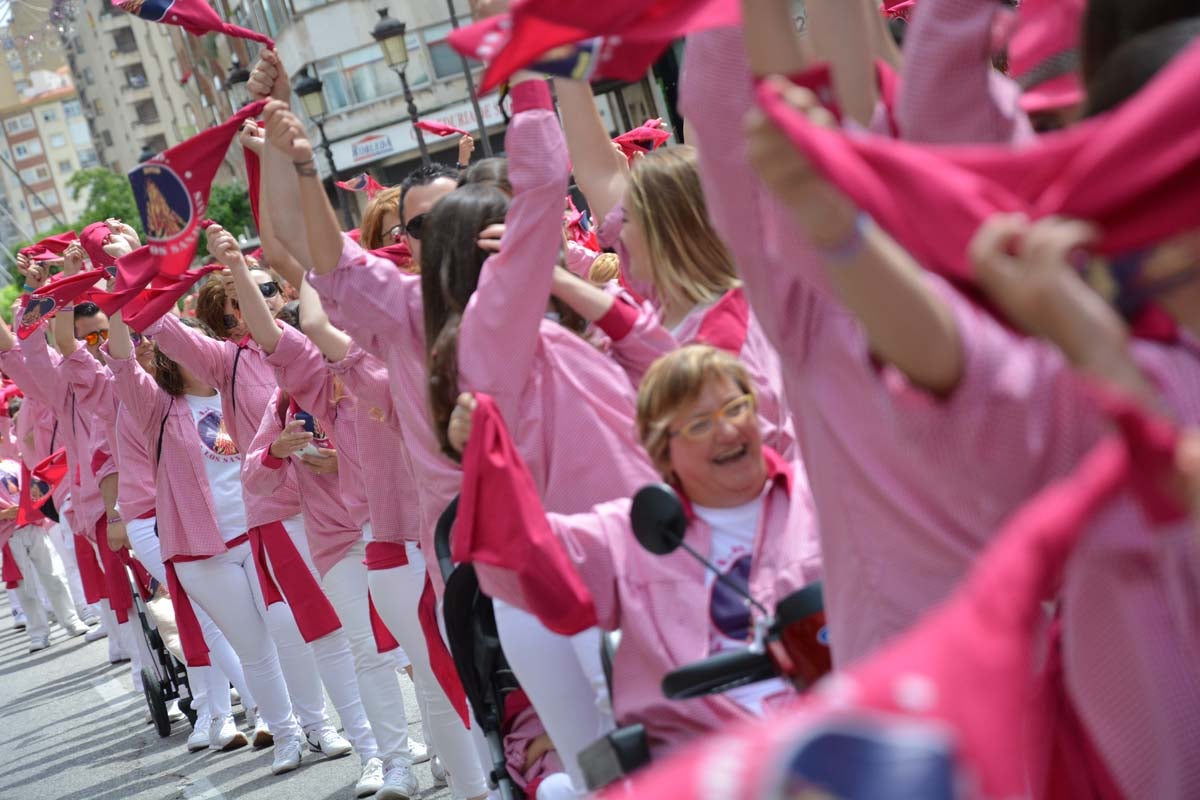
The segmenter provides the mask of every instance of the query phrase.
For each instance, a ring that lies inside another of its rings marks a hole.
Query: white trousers
[[[472,798],[488,793],[484,772],[470,734],[451,705],[431,669],[425,638],[418,619],[417,610],[425,578],[425,560],[414,542],[406,543],[409,564],[402,567],[367,572],[371,595],[379,615],[412,661],[414,685],[418,696],[424,698],[424,718],[426,726],[426,741],[439,756],[450,774],[450,785],[455,798]]]
[[[294,720],[292,706],[283,677],[277,652],[268,630],[265,605],[249,544],[245,543],[205,560],[176,563],[176,571],[180,582],[194,604],[204,609],[224,634],[241,661],[246,682],[252,691],[261,716],[277,739],[297,737],[302,733]]]
[[[60,511],[60,522],[48,530],[50,540],[60,556],[67,574],[68,584],[76,609],[82,612],[87,606],[86,600],[74,552],[74,539],[73,532],[64,515]]]
[[[28,617],[30,608],[34,606],[44,622],[45,616],[34,590],[35,582],[40,585],[63,629],[77,628],[82,624],[76,612],[67,582],[65,567],[51,545],[44,528],[36,526],[26,526],[16,530],[10,541],[10,548],[29,588],[29,595],[35,598],[33,602],[24,604]]]
[[[368,591],[368,571],[364,563],[366,543],[360,541],[322,577],[322,585],[343,624],[343,630],[351,648],[362,704],[378,744],[378,754],[389,768],[396,763],[409,763],[407,713],[393,655],[389,653],[379,653],[370,622]]]
[[[310,643],[304,642],[291,610],[286,603],[275,603],[268,610],[268,621],[295,709],[306,732],[328,723],[325,712],[324,693],[328,692],[341,720],[347,738],[363,761],[375,756],[378,748],[363,706],[354,668],[354,661],[344,627]],[[302,518],[294,517],[283,521],[283,525],[319,585],[320,580],[310,554]],[[268,564],[272,577],[277,579],[273,565]]]
[[[573,782],[582,796],[586,785],[576,757],[578,753],[613,728],[613,724],[600,655],[600,632],[594,628],[572,637],[561,636],[546,629],[533,615],[498,600],[493,600],[497,627],[506,658],[542,722]]]
[[[199,604],[194,604],[194,609],[210,654],[211,667],[188,667],[187,671],[197,713],[201,719],[226,716],[232,713],[228,689],[231,683],[239,691],[244,709],[251,710],[257,705],[253,692],[247,684],[239,658],[218,626]],[[127,534],[134,554],[151,575],[162,584],[166,586],[166,569],[161,557],[161,549],[154,518],[132,520],[126,523]]]

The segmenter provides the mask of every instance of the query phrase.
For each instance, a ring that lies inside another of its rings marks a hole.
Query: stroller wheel
[[[164,686],[153,673],[148,670],[143,670],[143,680],[144,692],[151,714],[155,728],[160,737],[165,738],[169,736],[171,731],[171,725],[168,715],[166,704],[166,692]]]

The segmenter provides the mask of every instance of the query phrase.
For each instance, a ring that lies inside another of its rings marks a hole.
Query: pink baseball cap
[[[1008,47],[1009,69],[1011,77],[1022,87],[1021,106],[1028,114],[1065,108],[1084,102],[1084,89],[1079,75],[1080,55],[1079,46],[1085,0],[1023,0],[1017,12],[1017,27]]]

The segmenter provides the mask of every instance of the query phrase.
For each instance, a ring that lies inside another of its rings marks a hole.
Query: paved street
[[[243,800],[350,800],[360,765],[355,755],[331,762],[307,754],[299,771],[280,777],[270,775],[271,751],[244,749],[227,754],[204,752],[190,755],[185,749],[187,723],[176,723],[171,737],[162,740],[144,720],[146,702],[130,691],[129,664],[109,665],[105,640],[86,645],[81,637],[67,641],[55,626],[51,649],[30,655],[26,632],[13,630],[7,597],[0,593],[0,800],[47,798],[58,800],[220,800],[224,798]],[[416,768],[426,800],[449,800],[449,790],[433,791],[427,763]],[[420,736],[419,714],[409,680],[401,677],[413,732]]]

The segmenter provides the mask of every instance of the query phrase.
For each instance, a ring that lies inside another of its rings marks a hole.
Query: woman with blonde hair
[[[792,457],[795,445],[793,425],[786,405],[779,360],[746,301],[730,252],[710,222],[694,148],[687,146],[666,147],[635,158],[632,164],[612,145],[587,84],[556,78],[555,85],[576,182],[586,198],[594,218],[602,221],[597,231],[601,244],[617,251],[622,286],[649,301],[649,306],[631,304],[628,295],[598,292],[584,281],[557,274],[553,294],[605,332],[613,341],[612,354],[636,381],[655,358],[679,345],[697,342],[717,346],[740,357],[747,365],[760,398],[758,409],[768,443],[786,457]]]

